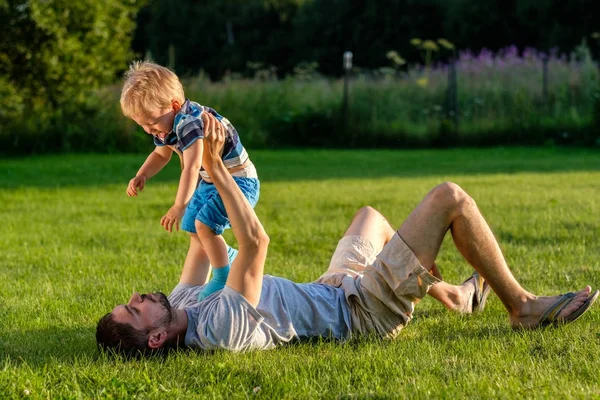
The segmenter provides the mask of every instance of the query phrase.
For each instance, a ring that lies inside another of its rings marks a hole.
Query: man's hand
[[[160,223],[166,231],[172,232],[174,226],[177,231],[179,230],[179,223],[183,216],[185,212],[185,206],[173,205],[161,219]]]
[[[127,189],[127,194],[129,197],[138,196],[138,190],[141,192],[144,188],[147,179],[145,175],[139,175],[130,180]]]
[[[221,160],[221,156],[225,140],[225,128],[213,115],[205,111],[201,116],[204,123],[204,149],[202,166],[210,168],[216,161]]]

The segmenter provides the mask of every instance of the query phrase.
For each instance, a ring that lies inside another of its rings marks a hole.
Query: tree
[[[302,1],[298,0],[205,0],[201,2],[190,0],[183,0],[176,2],[169,0],[154,0],[140,13],[138,21],[139,26],[135,42],[136,50],[149,54],[158,63],[172,66],[180,75],[195,74],[200,70],[207,72],[212,79],[220,79],[227,71],[239,72],[246,71],[248,62],[259,62],[266,65],[276,65],[283,71],[292,69],[293,65],[288,63],[294,50],[290,39],[293,35],[293,22],[296,12]]]
[[[410,46],[409,40],[414,37],[444,37],[441,27],[443,18],[443,9],[437,0],[382,0],[376,1],[358,0],[350,2],[345,0],[314,0],[305,4],[300,10],[296,19],[296,44],[298,60],[317,61],[323,73],[330,75],[338,75],[342,73],[342,55],[347,49],[354,53],[353,63],[360,68],[376,68],[389,64],[386,56],[389,50],[395,50],[411,61],[420,59],[418,51]]]
[[[132,57],[130,46],[131,36],[135,25],[133,17],[143,2],[134,0],[105,0],[101,2],[92,0],[0,0],[0,20],[4,22],[0,39],[0,91],[15,91],[20,94],[23,105],[33,112],[73,109],[85,102],[90,90],[115,81],[118,72],[122,71]]]

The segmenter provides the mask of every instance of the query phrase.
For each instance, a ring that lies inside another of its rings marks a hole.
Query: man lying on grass
[[[259,220],[222,162],[223,133],[215,130],[217,120],[204,113],[206,127],[204,164],[224,202],[239,248],[224,289],[198,301],[203,282],[192,268],[185,267],[179,283],[168,298],[162,293],[134,294],[127,304],[117,306],[99,321],[96,336],[99,347],[129,354],[150,354],[158,350],[180,346],[237,351],[272,348],[294,341],[316,337],[346,339],[354,335],[371,334],[393,339],[411,320],[415,304],[428,293],[454,311],[469,313],[483,308],[489,285],[506,307],[513,328],[535,328],[572,322],[588,310],[600,293],[587,286],[578,292],[552,297],[539,297],[523,289],[513,276],[493,235],[472,198],[456,184],[444,183],[431,190],[396,232],[377,211],[366,206],[357,213],[334,252],[329,269],[316,283],[302,284],[263,274],[269,239]],[[458,287],[439,280],[423,266],[433,266],[443,239],[449,229],[460,252],[478,273]]]

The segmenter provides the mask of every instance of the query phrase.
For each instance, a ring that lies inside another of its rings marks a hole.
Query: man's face
[[[164,142],[166,136],[172,131],[174,118],[176,114],[175,106],[171,108],[164,108],[132,117],[135,122],[143,128],[145,132],[158,138]]]
[[[165,326],[172,322],[174,317],[174,312],[168,301],[167,297],[163,293],[158,292],[149,294],[142,294],[134,293],[127,304],[119,305],[114,308],[112,312],[114,321],[129,324],[138,330],[145,331],[150,331],[156,328]]]

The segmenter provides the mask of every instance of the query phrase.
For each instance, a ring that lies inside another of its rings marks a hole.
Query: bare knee
[[[204,246],[203,246],[201,241],[197,233],[188,232],[190,237],[190,247],[191,247],[204,250]]]
[[[387,220],[379,211],[372,207],[368,206],[364,206],[356,212],[349,227],[344,235],[358,235],[368,239],[376,246],[383,247],[383,245],[389,241],[395,232]]]
[[[212,229],[196,219],[195,224],[195,225],[197,233],[197,237],[198,237],[200,241],[204,238],[216,236],[216,235]]]
[[[356,212],[353,218],[352,222],[357,221],[363,221],[376,226],[377,227],[382,230],[388,229],[392,229],[389,225],[387,220],[379,211],[374,208],[370,206],[363,206]]]
[[[375,217],[382,216],[380,212],[374,208],[370,206],[363,206],[356,212],[353,218],[353,220],[364,218],[370,218]]]
[[[462,215],[469,209],[476,206],[475,202],[471,196],[458,185],[452,182],[444,182],[433,189],[430,193],[432,200],[436,205],[436,206],[446,210],[450,214],[453,216]]]

